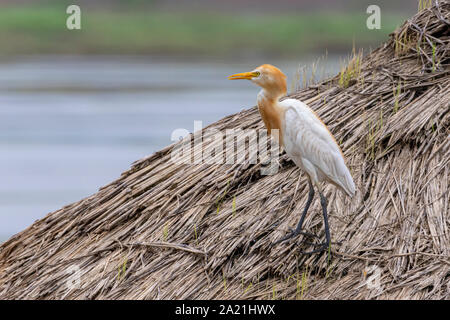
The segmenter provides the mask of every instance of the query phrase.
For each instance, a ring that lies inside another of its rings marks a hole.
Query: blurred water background
[[[192,132],[194,120],[201,120],[205,126],[223,117],[254,105],[258,89],[249,83],[238,81],[227,81],[226,77],[231,73],[247,71],[263,63],[273,63],[286,72],[290,89],[301,86],[298,69],[310,65],[327,52],[326,62],[322,61],[315,75],[316,79],[336,73],[353,47],[375,47],[406,18],[415,12],[416,1],[400,1],[392,4],[388,1],[378,1],[386,14],[386,21],[381,30],[372,31],[365,28],[367,1],[277,1],[277,6],[271,1],[197,1],[78,1],[83,14],[82,30],[68,31],[65,27],[65,1],[31,1],[19,0],[0,3],[0,147],[0,242],[22,230],[49,212],[90,195],[119,176],[131,163],[168,145],[173,129],[184,128]]]

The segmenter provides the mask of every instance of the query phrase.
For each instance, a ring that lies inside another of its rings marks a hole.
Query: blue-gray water
[[[260,64],[254,61],[238,63],[222,62],[170,62],[152,59],[132,58],[113,58],[37,57],[0,62],[0,242],[27,227],[34,221],[63,206],[96,192],[99,188],[116,178],[135,161],[158,150],[171,143],[170,137],[173,129],[184,128],[192,132],[194,120],[201,120],[205,126],[223,117],[254,105],[258,88],[246,81],[229,81],[225,78],[232,73],[250,70]],[[300,65],[308,65],[312,61],[282,61],[276,63],[291,79]],[[332,73],[338,70],[337,59],[327,59],[328,71]]]

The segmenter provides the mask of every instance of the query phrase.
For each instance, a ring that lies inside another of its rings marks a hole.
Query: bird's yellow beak
[[[250,80],[255,77],[259,76],[259,72],[243,72],[245,73],[240,73],[234,74],[228,77],[229,80],[236,80],[243,79]]]

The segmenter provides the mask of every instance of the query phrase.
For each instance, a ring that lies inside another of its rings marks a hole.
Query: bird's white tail
[[[344,191],[351,197],[353,197],[355,193],[356,190],[354,182],[349,170],[347,170],[349,169],[345,166],[343,177],[340,182],[341,182],[341,186]]]

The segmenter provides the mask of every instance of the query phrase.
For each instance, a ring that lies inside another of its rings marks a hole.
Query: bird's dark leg
[[[326,251],[330,249],[331,241],[329,226],[328,222],[327,207],[327,201],[324,195],[319,191],[319,192],[321,203],[323,213],[325,232],[326,238],[326,242],[314,246],[319,246],[319,248],[308,252],[302,252],[302,254],[311,254],[323,251]]]
[[[315,193],[311,180],[308,180],[309,184],[309,191],[308,198],[300,219],[295,230],[291,231],[288,235],[279,240],[272,244],[274,245],[287,240],[296,236],[300,234],[304,234],[303,235],[315,237],[313,234],[301,231],[304,220],[307,212],[312,202]]]
[[[324,195],[320,192],[319,192],[321,200],[322,212],[323,210],[324,223],[326,238],[326,247],[328,248],[331,243],[331,240],[329,226],[328,222],[327,205],[327,201]]]

